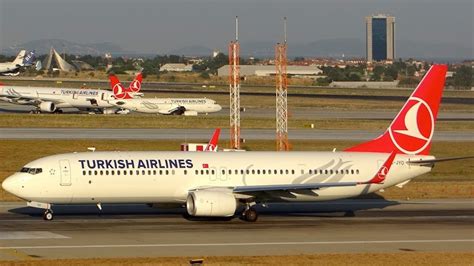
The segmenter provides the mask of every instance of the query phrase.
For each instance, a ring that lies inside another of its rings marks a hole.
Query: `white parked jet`
[[[74,108],[85,111],[99,111],[105,114],[114,114],[120,109],[108,102],[115,99],[117,93],[126,94],[132,97],[140,90],[133,91],[130,87],[125,89],[121,92],[115,91],[109,91],[97,89],[79,89],[65,88],[43,87],[32,87],[16,86],[0,85],[0,100],[6,101],[14,104],[27,105],[35,105],[37,109],[31,112],[36,113],[61,113],[63,108]],[[142,79],[141,73],[139,73],[131,84],[140,84]]]
[[[21,50],[13,62],[0,63],[0,75],[11,76],[16,76],[20,74],[20,69],[23,67],[30,66],[34,63],[35,59],[35,52],[33,51],[27,53],[26,50]]]
[[[420,175],[430,172],[437,160],[429,152],[447,69],[446,65],[435,65],[429,71],[383,135],[377,138],[340,152],[156,152],[152,151],[122,152],[91,152],[60,154],[38,159],[27,164],[18,172],[7,178],[2,185],[5,190],[27,201],[28,205],[46,209],[44,219],[53,220],[52,204],[96,204],[100,209],[102,203],[137,203],[162,204],[171,203],[185,205],[190,216],[231,217],[239,210],[239,204],[243,207],[242,215],[248,221],[256,221],[257,213],[253,205],[273,201],[321,201],[347,198],[366,194],[399,184],[403,184]]]
[[[202,113],[206,114],[219,111],[223,108],[213,100],[205,98],[138,98],[132,99],[128,95],[121,93],[124,89],[117,77],[113,75],[110,75],[110,83],[114,91],[121,92],[115,95],[117,99],[109,100],[110,103],[117,107],[126,109],[132,111],[143,113],[149,113],[167,115],[176,115],[195,116]],[[133,87],[133,82],[130,87]]]

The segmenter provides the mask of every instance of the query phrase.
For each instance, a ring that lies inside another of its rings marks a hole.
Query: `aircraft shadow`
[[[265,215],[278,216],[284,216],[331,217],[354,216],[354,212],[372,210],[379,211],[390,206],[400,205],[399,201],[387,200],[377,195],[369,199],[352,198],[352,199],[317,202],[290,203],[286,202],[271,203],[255,206],[258,212]],[[96,205],[57,205],[53,206],[54,214],[60,216],[73,216],[109,218],[113,218],[117,216],[153,217],[160,216],[173,216],[180,215],[189,220],[205,220],[209,218],[193,217],[187,216],[185,208],[152,208],[144,204],[102,204],[102,210],[98,209]],[[8,210],[10,213],[35,217],[41,217],[45,210],[28,207],[22,207]],[[237,213],[244,209],[240,208]],[[229,218],[221,218],[226,220]]]

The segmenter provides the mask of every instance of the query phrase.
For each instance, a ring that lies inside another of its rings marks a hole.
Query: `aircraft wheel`
[[[43,216],[43,219],[47,221],[49,221],[53,220],[54,216],[52,211],[50,210],[46,210]]]
[[[258,214],[256,210],[252,208],[250,208],[243,213],[243,217],[245,221],[250,222],[256,222],[258,218]]]

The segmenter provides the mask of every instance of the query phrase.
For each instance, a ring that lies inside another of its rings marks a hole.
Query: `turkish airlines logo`
[[[114,95],[119,99],[125,99],[128,94],[125,90],[121,84],[122,83],[118,83],[114,85],[113,90]]]
[[[408,101],[399,116],[390,127],[389,130],[390,137],[397,148],[407,154],[417,154],[425,149],[429,144],[433,136],[434,128],[434,118],[431,110],[428,104],[423,100],[416,97],[411,97]]]
[[[139,80],[135,80],[130,84],[130,88],[132,92],[136,92],[140,91],[141,87],[141,84]]]
[[[383,166],[380,170],[377,175],[378,177],[381,181],[385,180],[387,173],[388,175],[388,170],[389,170],[387,166]]]

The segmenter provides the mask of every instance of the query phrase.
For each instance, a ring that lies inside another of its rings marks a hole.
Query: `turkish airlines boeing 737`
[[[433,65],[385,132],[380,137],[339,152],[142,152],[90,152],[59,154],[38,159],[27,164],[18,172],[7,178],[2,185],[5,190],[27,201],[27,205],[45,209],[44,219],[53,220],[52,204],[96,204],[101,209],[101,203],[139,203],[158,204],[172,203],[186,206],[187,213],[192,216],[231,217],[242,208],[242,217],[248,221],[257,221],[257,213],[253,205],[269,202],[280,201],[294,202],[335,200],[367,194],[399,184],[403,184],[420,175],[430,172],[437,160],[429,154],[438,110],[444,86],[447,65]]]

